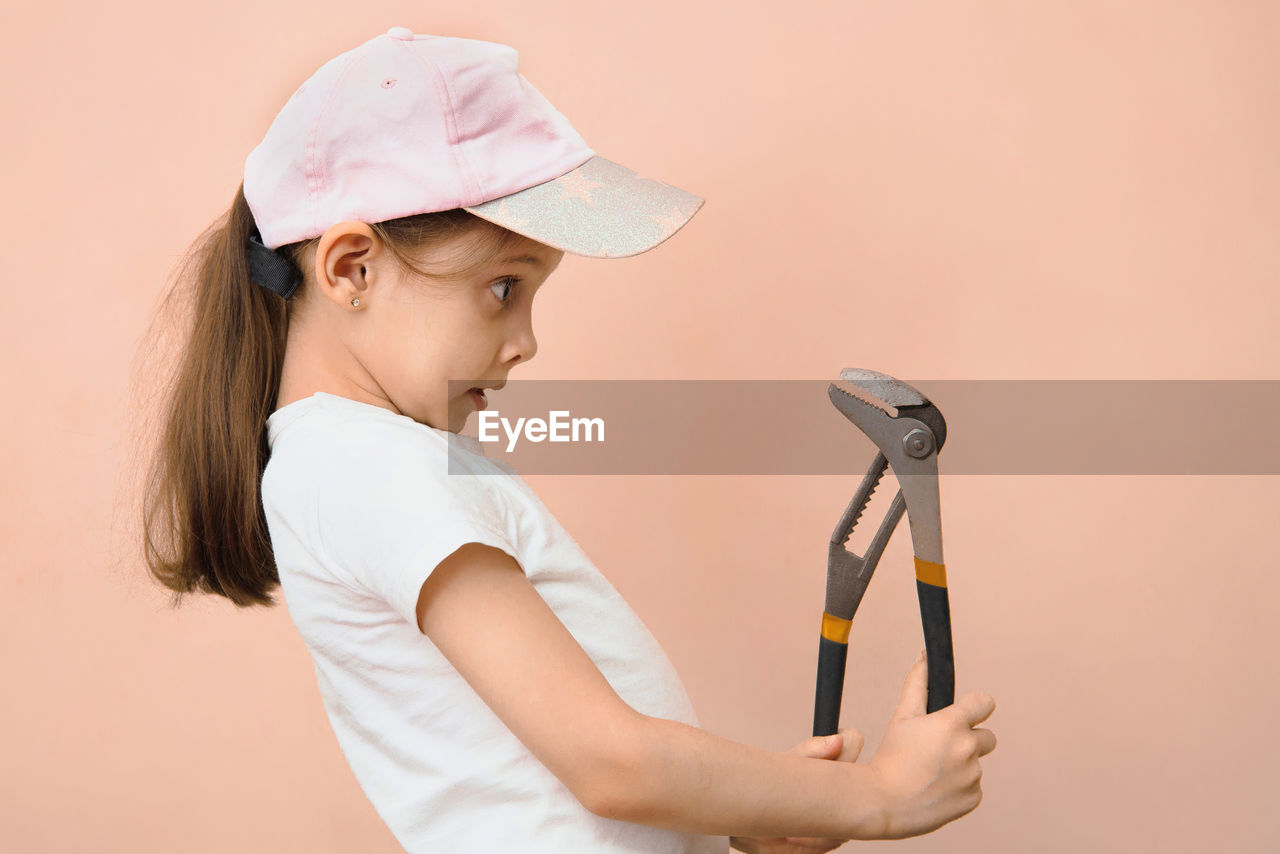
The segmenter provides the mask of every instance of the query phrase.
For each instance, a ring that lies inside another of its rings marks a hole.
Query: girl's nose
[[[532,359],[537,351],[537,342],[530,323],[524,323],[511,342],[513,358],[515,362],[526,362]]]

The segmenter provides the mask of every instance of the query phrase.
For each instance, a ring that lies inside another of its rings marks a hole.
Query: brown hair
[[[178,606],[184,594],[196,591],[223,595],[239,606],[276,604],[269,593],[280,583],[261,499],[261,477],[269,456],[265,426],[277,400],[291,309],[314,277],[305,260],[320,237],[277,248],[300,265],[305,278],[289,302],[251,281],[245,248],[255,222],[240,186],[228,211],[200,234],[179,262],[176,275],[145,338],[154,346],[158,322],[162,334],[172,329],[161,320],[173,313],[180,328],[170,379],[159,383],[160,404],[143,414],[160,420],[153,453],[143,489],[142,524],[144,557],[151,575],[174,594],[171,605]],[[471,275],[525,238],[457,208],[369,224],[403,271],[422,278],[451,281]],[[413,256],[430,247],[467,232],[480,236],[446,273],[431,273],[413,264]],[[155,383],[153,371],[143,370],[137,379]]]

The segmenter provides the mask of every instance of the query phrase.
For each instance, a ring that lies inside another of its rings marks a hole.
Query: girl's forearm
[[[823,760],[753,748],[676,721],[640,715],[624,752],[627,768],[605,786],[604,814],[621,820],[701,834],[765,837],[806,836],[875,840],[884,828],[885,811],[873,772],[866,764]]]

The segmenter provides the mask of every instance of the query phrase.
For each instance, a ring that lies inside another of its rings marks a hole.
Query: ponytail
[[[260,482],[269,454],[264,425],[276,405],[289,316],[283,298],[251,282],[245,246],[255,223],[241,186],[225,216],[201,236],[187,258],[187,266],[196,275],[179,277],[189,285],[190,311],[187,336],[165,395],[161,433],[146,485],[143,515],[145,559],[152,575],[174,593],[175,606],[185,593],[197,591],[223,595],[239,606],[275,604],[269,592],[280,584],[261,501]]]
[[[157,315],[182,314],[179,350],[171,378],[160,386],[161,405],[144,413],[160,419],[154,454],[145,481],[142,514],[144,557],[151,575],[174,594],[172,604],[178,606],[184,594],[202,592],[223,595],[239,606],[277,604],[269,593],[280,584],[261,499],[261,478],[270,454],[265,420],[276,409],[288,330],[290,303],[296,303],[313,277],[307,273],[291,301],[251,281],[246,251],[247,240],[256,225],[240,186],[228,212],[202,233],[184,257],[175,282]],[[475,272],[527,239],[458,208],[370,224],[403,271],[425,279],[452,281]],[[480,235],[469,250],[457,255],[443,274],[418,267],[412,258],[419,250],[468,232]],[[319,237],[276,248],[306,272],[310,249]],[[140,379],[151,383],[151,372],[143,369]]]

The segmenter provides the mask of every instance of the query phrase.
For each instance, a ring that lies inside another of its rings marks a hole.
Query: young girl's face
[[[531,321],[534,296],[563,258],[562,251],[528,240],[469,278],[445,283],[410,283],[402,298],[381,319],[378,339],[398,352],[387,366],[387,383],[403,397],[394,400],[404,413],[437,428],[459,433],[470,414],[480,407],[472,394],[447,381],[467,380],[469,385],[503,385],[514,366],[531,360],[538,349]],[[423,258],[425,269],[447,268],[449,257],[474,238],[464,235],[438,247]]]
[[[435,428],[459,433],[478,404],[473,395],[448,381],[467,381],[468,386],[504,385],[512,368],[533,358],[537,348],[532,323],[533,297],[563,258],[564,252],[527,239],[470,277],[442,282],[420,279],[401,272],[388,253],[376,251],[355,262],[367,270],[361,287],[351,293],[362,298],[359,310],[351,310],[345,294],[337,298],[347,303],[338,334],[344,354],[331,354],[346,376],[336,385],[348,388],[344,395],[389,408]],[[417,256],[414,261],[424,269],[439,275],[451,269],[451,261],[482,237],[478,232],[464,233]]]

